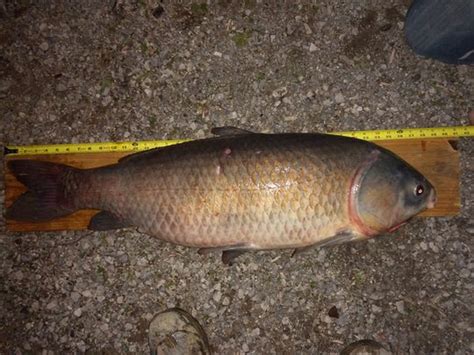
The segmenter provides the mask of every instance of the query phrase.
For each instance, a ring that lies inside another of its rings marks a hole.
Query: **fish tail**
[[[67,215],[72,213],[77,209],[74,205],[74,192],[76,189],[78,180],[77,175],[81,170],[70,166],[49,162],[30,160],[12,160],[7,163],[8,167],[17,179],[28,188],[6,211],[6,218],[21,221],[45,221]]]

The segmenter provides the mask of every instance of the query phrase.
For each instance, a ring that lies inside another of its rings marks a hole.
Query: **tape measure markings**
[[[142,151],[186,142],[192,139],[174,139],[172,140],[165,140],[126,142],[81,143],[75,144],[30,145],[28,146],[8,146],[4,147],[4,155],[30,155],[53,154],[81,153]],[[451,138],[474,137],[474,126],[454,126],[450,127],[414,128],[399,129],[354,131],[328,132],[328,134],[338,135],[373,141],[382,140],[437,138]]]

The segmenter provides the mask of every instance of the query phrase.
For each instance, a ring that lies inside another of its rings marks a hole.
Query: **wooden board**
[[[460,209],[459,174],[459,153],[455,148],[457,142],[438,139],[432,140],[407,140],[379,141],[378,144],[392,151],[400,156],[426,176],[435,187],[438,195],[438,200],[434,209],[423,212],[421,216],[448,216],[457,214]],[[22,222],[7,220],[7,229],[11,231],[36,231],[59,230],[75,230],[86,229],[90,218],[98,211],[95,210],[83,210],[65,217],[46,222],[38,223]],[[57,162],[83,168],[90,168],[115,163],[120,158],[131,153],[97,153],[50,155],[42,155],[14,157],[6,157],[5,162],[11,159],[33,159]],[[25,191],[25,187],[15,179],[5,166],[5,206],[9,207],[19,195]]]

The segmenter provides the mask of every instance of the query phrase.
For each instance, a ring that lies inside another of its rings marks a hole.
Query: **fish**
[[[131,227],[161,240],[179,245],[198,248],[201,255],[214,250],[222,253],[222,260],[227,264],[248,250],[294,249],[294,255],[316,246],[326,246],[367,239],[395,231],[423,210],[434,207],[436,200],[436,190],[424,176],[395,154],[373,143],[359,139],[319,133],[256,133],[234,127],[217,127],[212,130],[215,136],[132,154],[121,159],[115,164],[89,169],[80,169],[70,166],[38,160],[8,160],[8,167],[14,175],[28,189],[6,210],[6,218],[21,221],[46,221],[67,215],[82,209],[100,210],[90,220],[88,228],[92,230],[110,230]]]

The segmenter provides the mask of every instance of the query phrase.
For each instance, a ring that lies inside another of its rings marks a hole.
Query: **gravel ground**
[[[320,131],[467,124],[474,105],[474,67],[451,66],[415,56],[403,41],[403,23],[409,0],[336,0],[281,2],[275,7],[258,0],[197,3],[143,0],[133,1],[24,1],[0,1],[0,141],[16,144],[107,141],[209,136],[212,126],[232,125],[261,132]],[[474,141],[465,139],[460,143],[462,171],[462,211],[458,217],[418,219],[394,234],[365,243],[315,250],[293,259],[288,252],[262,252],[245,254],[231,267],[222,266],[217,255],[199,256],[195,250],[169,245],[130,229],[111,232],[6,233],[3,226],[0,241],[0,353],[59,352],[147,352],[147,326],[154,313],[176,305],[191,312],[204,325],[215,353],[310,353],[337,352],[356,339],[373,338],[396,353],[474,353],[473,315],[474,265],[472,254],[474,231],[473,205]]]

